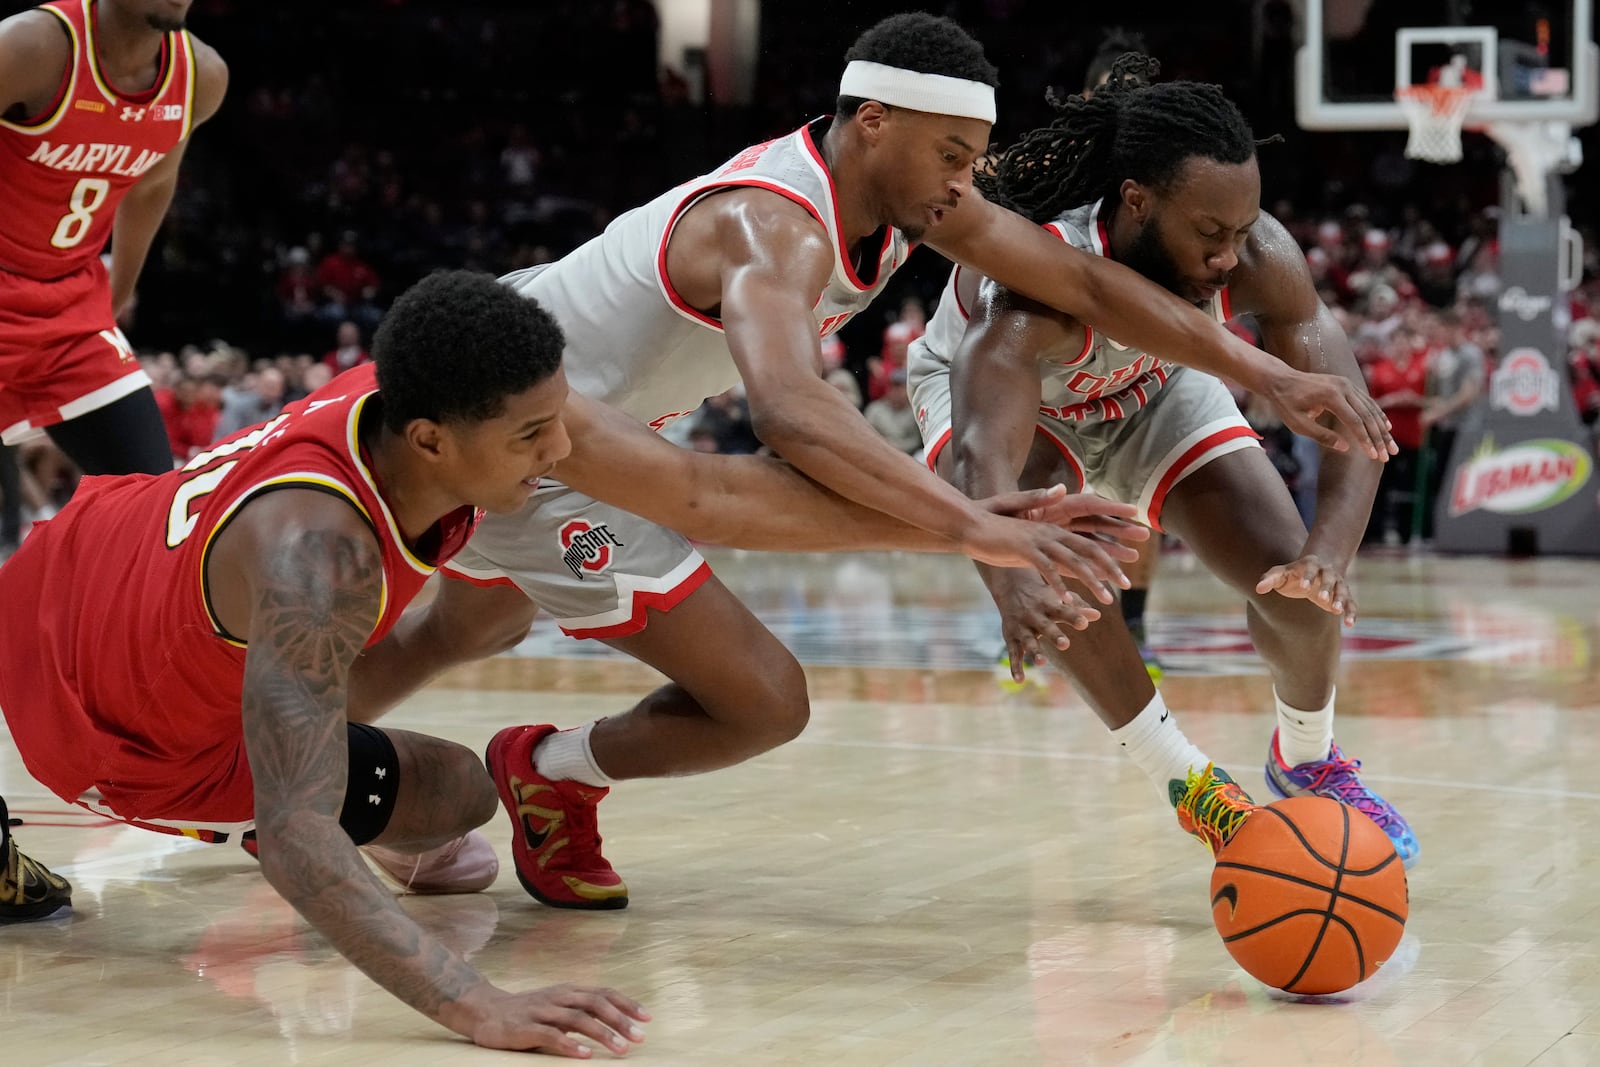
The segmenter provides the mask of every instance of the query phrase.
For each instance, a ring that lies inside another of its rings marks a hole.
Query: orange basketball
[[[1408,913],[1408,890],[1403,865],[1386,833],[1358,811],[1322,797],[1299,797],[1278,801],[1253,814],[1218,856],[1211,882],[1213,920],[1226,948],[1243,969],[1266,984],[1297,994],[1329,994],[1347,989],[1372,975],[1391,955],[1400,941]]]

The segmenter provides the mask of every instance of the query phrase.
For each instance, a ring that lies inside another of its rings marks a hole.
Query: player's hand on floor
[[[651,1018],[639,1003],[611,989],[563,985],[522,993],[510,993],[485,985],[469,993],[466,998],[479,1002],[471,1006],[476,1019],[467,1034],[477,1045],[498,1049],[541,1052],[572,1058],[591,1058],[594,1049],[580,1038],[585,1038],[620,1056],[645,1038],[639,1023]]]
[[[1069,630],[1081,631],[1101,617],[1100,611],[1077,595],[1069,592],[1066,599],[1028,573],[1020,570],[996,570],[985,575],[985,580],[1001,616],[1001,625],[1013,681],[1020,683],[1025,680],[1025,666],[1046,666],[1046,647],[1064,651],[1070,646]]]
[[[1389,420],[1375,400],[1356,384],[1339,375],[1302,373],[1286,366],[1285,371],[1268,384],[1263,393],[1290,430],[1314,440],[1322,447],[1337,451],[1346,451],[1353,445],[1374,460],[1385,461],[1399,450],[1393,439]],[[1323,416],[1331,416],[1338,427],[1323,425]]]
[[[1130,583],[1117,562],[1138,559],[1137,550],[1114,540],[1103,539],[1098,535],[1078,534],[1054,525],[996,515],[983,515],[960,541],[962,552],[975,561],[998,567],[1028,569],[1037,572],[1062,601],[1072,596],[1065,585],[1064,576],[1081,580],[1103,604],[1114,602],[1114,588],[1127,588]]]
[[[1262,594],[1274,592],[1289,599],[1306,599],[1328,613],[1342,616],[1345,627],[1354,626],[1357,612],[1355,597],[1347,579],[1341,571],[1314,555],[1307,555],[1289,564],[1276,566],[1267,571],[1258,582],[1255,592]]]

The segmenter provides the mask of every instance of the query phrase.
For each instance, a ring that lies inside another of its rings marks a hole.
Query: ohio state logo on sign
[[[560,544],[563,550],[563,561],[577,579],[582,580],[585,573],[599,573],[608,568],[612,560],[612,546],[622,547],[623,543],[611,532],[607,524],[593,525],[583,520],[572,520],[561,527],[559,534]]]
[[[1519,416],[1532,416],[1543,410],[1558,411],[1561,379],[1542,352],[1530,347],[1515,348],[1507,354],[1491,377],[1491,406]]]

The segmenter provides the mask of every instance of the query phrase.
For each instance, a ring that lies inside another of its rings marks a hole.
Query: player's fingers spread
[[[569,1008],[550,1021],[564,1031],[582,1035],[604,1046],[614,1053],[621,1054],[628,1050],[629,1042],[614,1029],[598,1019],[594,1012],[586,1008]],[[630,1023],[621,1023],[637,1031],[637,1027]],[[619,1019],[621,1015],[612,1009]],[[642,1031],[638,1031],[642,1040]]]
[[[640,1004],[610,989],[586,989],[581,992],[574,1006],[613,1031],[635,1042],[642,1041],[646,1035],[635,1020],[649,1017]]]

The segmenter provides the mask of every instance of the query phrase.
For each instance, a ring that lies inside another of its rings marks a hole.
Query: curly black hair
[[[507,397],[546,382],[559,368],[565,341],[560,327],[546,310],[485,273],[455,270],[432,273],[396,298],[376,332],[372,348],[386,427],[400,433],[414,418],[440,422],[479,422],[501,415]]]
[[[1108,30],[1090,61],[1084,76],[1084,93],[1089,94],[1097,87],[1102,78],[1108,77],[1115,62],[1121,55],[1131,52],[1145,53],[1147,47],[1143,36],[1136,32],[1128,31],[1120,27],[1114,27]]]
[[[921,12],[909,12],[885,18],[861,34],[846,53],[845,62],[861,60],[923,73],[935,74],[998,86],[998,69],[986,59],[982,45],[952,19]],[[837,101],[835,115],[852,116],[865,99],[841,96]]]
[[[1151,84],[1160,64],[1148,55],[1128,53],[1115,60],[1108,82],[1089,97],[1049,98],[1058,115],[1050,124],[1023,135],[984,172],[975,173],[974,183],[986,198],[1039,223],[1048,222],[1067,210],[1115,194],[1127,178],[1157,189],[1166,189],[1192,156],[1235,165],[1253,159],[1259,144],[1243,115],[1216,85],[1187,81]]]

